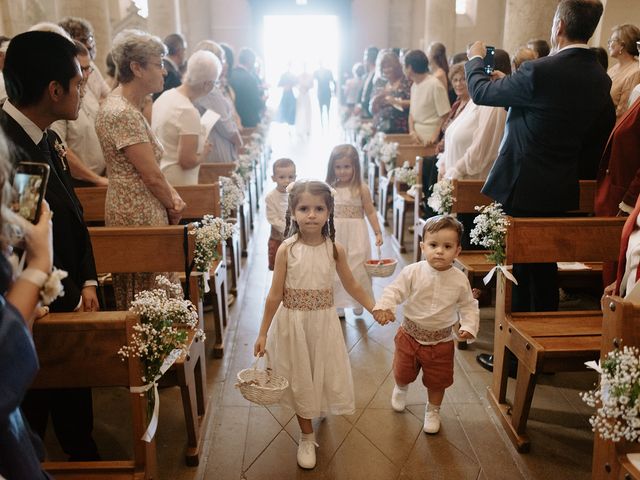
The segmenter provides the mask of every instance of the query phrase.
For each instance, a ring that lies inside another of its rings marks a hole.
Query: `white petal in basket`
[[[265,356],[257,358],[251,368],[241,370],[237,375],[238,382],[235,386],[239,389],[244,398],[253,403],[260,405],[270,405],[278,402],[285,391],[289,386],[288,380],[284,377],[273,373],[270,368],[262,369],[258,369],[258,362],[268,356],[265,350]]]

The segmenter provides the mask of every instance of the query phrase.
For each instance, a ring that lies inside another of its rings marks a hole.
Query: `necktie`
[[[46,132],[45,131],[41,140],[38,144],[38,146],[46,160],[49,165],[51,165],[51,153],[49,144],[47,140],[48,137]]]

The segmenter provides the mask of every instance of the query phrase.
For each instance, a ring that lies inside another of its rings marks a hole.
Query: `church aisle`
[[[455,383],[447,391],[442,410],[442,430],[432,437],[422,432],[426,391],[419,382],[410,386],[407,412],[397,413],[391,409],[393,340],[399,322],[383,327],[376,324],[368,312],[356,319],[349,310],[342,325],[353,371],[357,412],[350,416],[330,416],[323,421],[315,420],[318,461],[315,470],[305,471],[296,465],[296,452],[299,430],[293,411],[278,406],[262,407],[248,403],[235,387],[237,372],[253,363],[253,346],[260,324],[264,300],[270,285],[271,274],[267,269],[267,241],[269,229],[261,207],[242,275],[239,296],[232,307],[224,359],[208,359],[207,369],[209,401],[200,466],[185,467],[183,456],[185,437],[180,395],[177,389],[162,389],[160,422],[157,436],[160,479],[183,480],[193,479],[250,480],[304,478],[346,480],[493,479],[590,478],[592,439],[587,420],[590,410],[578,399],[578,392],[590,388],[595,376],[587,374],[561,374],[541,378],[534,400],[529,424],[532,452],[524,455],[516,453],[490,409],[485,393],[492,377],[475,362],[475,354],[492,349],[493,309],[484,307],[481,312],[481,335],[467,351],[456,350]],[[306,142],[293,138],[276,124],[272,130],[273,159],[288,155],[298,164],[298,178],[324,177],[329,150],[341,140],[340,131],[318,132]],[[95,391],[96,438],[105,457],[112,458],[128,446],[117,426],[126,420],[114,405],[125,398],[127,393]],[[387,227],[383,256],[397,256],[391,245],[391,234]],[[374,279],[376,297],[391,279]],[[400,257],[397,273],[410,260],[412,253]],[[266,191],[273,187],[268,180]]]

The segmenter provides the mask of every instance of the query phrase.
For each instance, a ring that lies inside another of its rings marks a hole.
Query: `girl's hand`
[[[474,338],[474,336],[468,332],[464,330],[459,330],[458,335],[459,339],[462,340],[473,340]]]
[[[380,232],[376,232],[375,234],[376,242],[376,246],[380,247],[381,246],[383,245],[383,240],[382,233]]]
[[[265,352],[267,336],[265,335],[260,335],[256,341],[254,345],[254,356],[263,356]]]

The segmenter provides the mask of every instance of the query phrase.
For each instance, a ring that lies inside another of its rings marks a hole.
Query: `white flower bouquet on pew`
[[[369,140],[365,147],[365,151],[366,151],[370,159],[376,158],[380,155],[380,151],[385,143],[386,134],[382,132],[378,132]]]
[[[581,394],[583,401],[590,406],[596,408],[595,414],[590,417],[590,423],[594,432],[604,439],[617,442],[623,439],[632,442],[640,442],[640,350],[634,346],[625,346],[621,349],[616,349],[609,352],[600,366],[595,362],[587,362],[587,365],[593,368],[600,373],[600,381],[599,388]]]
[[[395,164],[398,153],[398,149],[399,145],[397,142],[385,142],[380,149],[379,156],[380,162],[384,164],[387,171],[393,170],[395,168]]]
[[[470,243],[481,246],[491,250],[491,254],[487,255],[487,259],[497,265],[503,265],[506,258],[505,243],[507,228],[509,224],[501,204],[496,201],[487,206],[476,206],[475,210],[481,212],[474,220],[474,227],[470,233]]]
[[[223,218],[229,218],[238,207],[238,206],[244,202],[244,180],[235,172],[229,177],[220,176],[219,178],[221,189],[221,213]]]
[[[443,179],[431,186],[429,190],[433,191],[427,200],[427,204],[432,210],[441,215],[450,213],[455,199],[453,196],[453,185],[451,181],[446,179]]]
[[[389,178],[396,180],[401,183],[407,184],[409,186],[415,186],[418,182],[418,170],[417,165],[411,167],[408,162],[404,162],[403,166],[392,169],[389,174]]]
[[[188,232],[195,237],[194,266],[195,271],[202,272],[209,272],[215,260],[219,259],[217,247],[222,242],[224,242],[233,235],[235,229],[235,225],[224,220],[210,215],[205,215],[196,227]]]
[[[157,423],[158,401],[157,383],[162,376],[179,357],[187,352],[189,335],[193,331],[196,341],[204,341],[205,337],[204,332],[198,328],[199,320],[197,310],[189,300],[184,300],[181,286],[160,275],[156,279],[156,288],[139,292],[131,304],[130,311],[140,316],[140,323],[133,327],[134,331],[127,345],[122,346],[117,353],[124,358],[131,357],[138,357],[142,360],[143,370],[142,380],[146,385],[142,387],[132,387],[132,390],[142,395],[147,394],[151,413],[151,406],[153,413],[143,440],[150,441],[153,437]]]
[[[234,173],[241,177],[243,184],[250,181],[253,173],[253,159],[250,153],[240,154],[238,157],[238,161]]]

